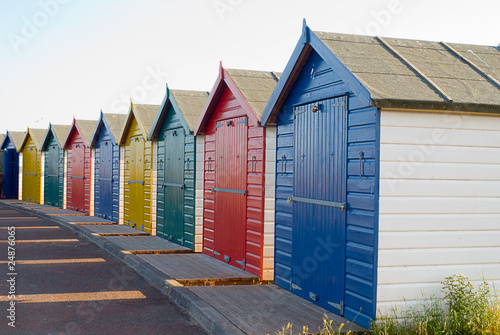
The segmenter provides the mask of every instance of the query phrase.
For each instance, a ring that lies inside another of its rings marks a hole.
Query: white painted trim
[[[120,160],[119,181],[119,214],[118,223],[120,224],[124,224],[124,187],[125,159],[125,150],[124,146],[120,146]]]
[[[23,168],[23,152],[20,152],[19,155],[19,170],[18,175],[19,173],[18,188],[18,200],[22,200],[23,199],[22,196],[23,190],[22,192]]]
[[[272,126],[265,127],[266,146],[265,150],[264,193],[264,220],[263,251],[262,280],[274,280],[274,255],[275,225],[275,183],[276,161],[276,127]]]
[[[204,191],[204,159],[205,137],[204,135],[196,135],[196,160],[195,183],[195,234],[194,238],[195,252],[202,252],[203,238],[203,203],[204,199],[203,195]]]
[[[68,183],[67,176],[68,172],[67,155],[67,150],[64,150],[64,161],[63,172],[64,170],[63,177],[63,209],[67,209],[67,186],[68,188],[67,181]]]
[[[40,204],[44,204],[45,203],[44,192],[44,188],[45,174],[44,176],[45,168],[45,152],[41,150],[40,155],[41,153],[40,162],[40,199]]]
[[[151,230],[150,234],[153,236],[156,236],[157,209],[157,159],[158,145],[158,141],[154,140],[152,143],[152,156],[151,179],[152,177],[151,184]]]
[[[89,214],[90,216],[94,216],[95,202],[94,204],[95,198],[95,193],[94,195],[95,189],[95,148],[91,148],[90,167],[91,165],[90,182],[90,197],[89,210]]]

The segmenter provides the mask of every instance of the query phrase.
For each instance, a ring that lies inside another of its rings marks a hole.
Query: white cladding
[[[380,124],[380,181],[377,310],[383,315],[389,312],[398,304],[399,310],[425,296],[442,296],[442,282],[445,276],[461,273],[467,276],[474,282],[485,280],[500,287],[500,116],[459,113],[431,112],[411,112],[382,110]]]

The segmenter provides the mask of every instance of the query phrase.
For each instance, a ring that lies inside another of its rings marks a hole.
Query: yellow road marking
[[[76,302],[108,300],[114,300],[147,299],[140,291],[109,291],[107,292],[96,292],[74,293],[43,294],[23,295],[16,295],[15,301],[18,303],[39,303],[62,302]],[[12,301],[6,296],[0,296],[0,301]]]
[[[28,226],[24,227],[24,226],[21,227],[15,226],[15,230],[22,229],[58,229],[61,227],[57,226]],[[6,229],[9,227],[0,227],[0,229]]]
[[[81,259],[62,259],[40,260],[16,260],[16,264],[56,264],[77,263],[87,263],[106,262],[106,260],[102,258],[83,258]],[[9,262],[8,261],[0,261],[0,264],[4,264]]]
[[[79,240],[77,239],[47,239],[45,240],[15,240],[16,244],[19,243],[34,243],[51,242],[79,242]],[[4,240],[2,241],[0,241],[5,243],[9,241]]]

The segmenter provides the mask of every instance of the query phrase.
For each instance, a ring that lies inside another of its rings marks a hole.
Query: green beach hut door
[[[167,130],[164,137],[165,143],[164,179],[163,188],[164,198],[163,233],[163,237],[171,241],[184,245],[184,143],[185,137],[183,128],[176,128],[178,129]]]
[[[48,169],[47,173],[48,183],[47,182],[48,189],[46,202],[50,205],[55,206],[60,206],[59,201],[59,154],[59,150],[57,146],[52,145],[48,147],[47,155],[46,159],[48,163]]]

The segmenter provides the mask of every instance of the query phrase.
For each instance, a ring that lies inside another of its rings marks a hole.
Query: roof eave
[[[484,113],[489,114],[500,114],[500,105],[488,104],[457,103],[456,102],[422,101],[399,100],[389,99],[373,99],[373,106],[383,109],[392,109],[415,110],[427,110],[431,111],[454,112]]]

